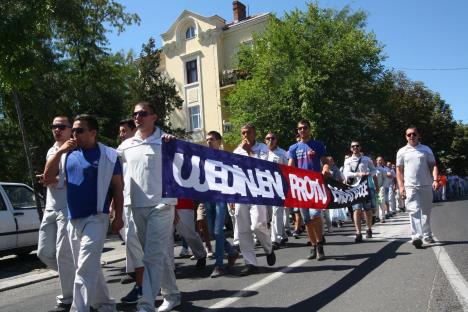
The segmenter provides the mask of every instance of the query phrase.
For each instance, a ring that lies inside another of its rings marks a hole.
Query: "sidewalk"
[[[31,272],[0,280],[0,292],[19,287],[39,282],[58,277],[58,272],[51,270],[47,270],[43,272]],[[122,242],[121,240],[117,239],[113,236],[109,236],[104,245],[103,253],[101,259],[101,264],[105,265],[118,262],[125,260],[125,246],[121,244]]]

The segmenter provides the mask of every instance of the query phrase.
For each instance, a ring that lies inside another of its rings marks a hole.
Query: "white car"
[[[11,254],[21,254],[28,253],[37,248],[38,237],[38,233],[40,222],[33,189],[25,184],[0,182],[0,256]],[[42,208],[44,206],[42,197],[40,199]]]

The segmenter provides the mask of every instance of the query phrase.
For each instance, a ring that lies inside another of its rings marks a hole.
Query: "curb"
[[[0,292],[1,292],[17,288],[44,281],[58,277],[58,272],[51,270],[45,272],[32,274],[30,273],[23,274],[23,276],[16,277],[5,281],[0,281]],[[101,260],[101,266],[111,264],[125,260],[125,254],[121,255],[113,255]]]

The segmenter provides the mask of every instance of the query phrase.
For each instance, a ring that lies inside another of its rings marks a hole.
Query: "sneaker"
[[[258,267],[250,264],[247,264],[244,269],[241,270],[240,275],[242,276],[246,276],[257,273],[258,271]]]
[[[323,244],[318,244],[317,247],[317,255],[316,259],[319,261],[321,261],[325,259],[324,251],[323,248]]]
[[[310,251],[310,255],[308,257],[309,260],[312,260],[317,258],[317,246],[314,246]]]
[[[182,248],[179,254],[180,259],[181,258],[185,258],[190,256],[191,255],[189,250],[187,249],[189,248]]]
[[[295,230],[292,234],[292,235],[295,239],[299,239],[299,233],[296,231]]]
[[[372,238],[372,234],[373,234],[371,229],[368,229],[366,232],[366,238]]]
[[[280,244],[276,242],[272,242],[272,246],[273,250],[278,250],[280,246]]]
[[[386,222],[385,217],[384,215],[380,221],[380,223],[385,223]]]
[[[267,262],[269,266],[273,266],[276,262],[276,256],[273,250],[272,251],[269,255],[267,255],[266,259],[267,257]]]
[[[58,303],[53,309],[49,310],[49,312],[69,312],[71,307],[71,304]]]
[[[288,237],[285,237],[281,239],[280,245],[284,245],[289,241]]]
[[[375,217],[375,222],[373,223],[380,222],[381,221],[379,217]]]
[[[412,243],[415,247],[417,249],[421,249],[423,244],[422,240],[418,238],[417,238],[413,240]]]
[[[135,285],[131,291],[125,296],[121,298],[121,302],[127,304],[133,304],[137,303],[139,299],[142,295],[142,288]]]
[[[431,237],[427,237],[423,239],[424,243],[429,244],[434,244],[435,242],[433,238]]]
[[[215,266],[214,270],[213,271],[210,276],[211,278],[215,278],[225,275],[225,272],[223,268]]]
[[[193,254],[190,258],[190,260],[197,260],[197,259]]]
[[[196,267],[199,270],[201,270],[205,269],[206,265],[206,257],[202,258],[201,258],[197,260]]]
[[[159,308],[158,307],[158,312],[168,312],[170,311],[181,304],[181,301],[180,296],[176,296],[178,297],[174,300],[166,300],[168,299],[164,298],[163,302]]]
[[[207,252],[207,258],[210,259],[214,259],[214,253],[212,251],[208,251],[210,252]]]
[[[362,234],[356,234],[355,239],[355,243],[359,243],[362,242]]]
[[[239,253],[238,252],[233,255],[227,257],[228,261],[228,268],[230,268],[234,266],[237,259],[238,259],[239,255]]]

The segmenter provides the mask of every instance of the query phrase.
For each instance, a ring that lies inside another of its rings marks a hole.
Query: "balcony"
[[[227,88],[232,87],[236,83],[238,79],[247,79],[248,77],[248,73],[244,71],[233,69],[229,70],[223,70],[220,74],[220,88]]]

